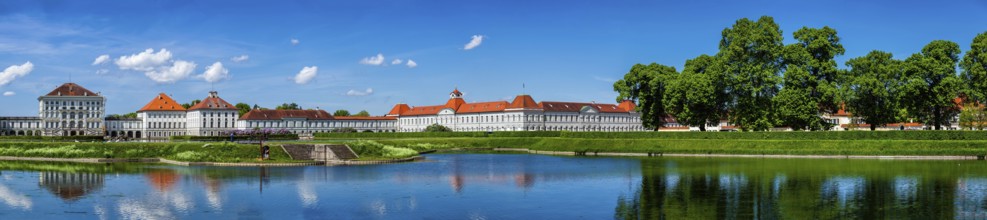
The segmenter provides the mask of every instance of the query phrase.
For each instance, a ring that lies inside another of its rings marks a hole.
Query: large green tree
[[[927,125],[931,125],[937,130],[941,130],[943,126],[950,126],[950,120],[957,114],[959,109],[954,101],[963,89],[964,84],[956,74],[956,66],[959,59],[960,48],[954,41],[936,40],[925,46],[920,53],[914,54],[905,61],[905,74],[907,78],[902,95],[909,98],[902,99],[910,114],[920,120]]]
[[[854,116],[859,117],[869,124],[872,132],[876,127],[895,122],[899,112],[899,93],[902,88],[902,75],[901,62],[892,58],[892,54],[881,51],[872,51],[865,56],[851,59],[845,63],[850,68],[848,78],[844,86],[847,92],[845,105],[848,111],[852,112]]]
[[[355,114],[354,116],[364,116],[362,117],[370,116],[369,112],[365,110],[361,110],[361,111]]]
[[[835,56],[844,54],[845,51],[835,30],[827,26],[822,28],[813,28],[803,27],[794,33],[794,37],[798,42],[786,46],[783,52],[783,60],[785,64],[782,89],[775,98],[774,103],[781,124],[789,126],[796,130],[806,129],[813,130],[825,129],[830,127],[820,116],[824,114],[832,114],[839,110],[838,99],[838,81],[841,77],[835,60]]]
[[[284,103],[276,107],[277,110],[301,110],[302,108],[301,106],[295,103]]]
[[[762,16],[756,21],[745,18],[739,20],[731,27],[723,30],[719,48],[718,56],[722,58],[725,73],[723,78],[731,83],[728,88],[732,100],[729,116],[730,122],[739,126],[743,131],[757,131],[771,129],[777,122],[772,105],[772,99],[779,92],[781,79],[780,75],[782,68],[783,37],[780,29],[771,16]]]
[[[349,116],[352,114],[347,110],[339,109],[341,110],[336,110],[333,114],[333,116]]]
[[[638,106],[637,111],[641,113],[642,124],[647,128],[656,130],[664,126],[667,115],[665,104],[663,102],[663,97],[670,81],[677,73],[674,67],[652,63],[648,65],[637,64],[633,66],[629,72],[624,75],[624,78],[614,83],[613,87],[619,94],[617,98],[618,102],[625,100],[637,100]]]
[[[966,82],[968,90],[964,92],[973,100],[983,103],[987,103],[987,32],[984,32],[977,35],[971,43],[970,50],[966,52],[960,64],[963,70],[961,74],[962,80]]]
[[[724,85],[720,79],[720,72],[716,56],[702,55],[693,59],[686,61],[683,71],[677,75],[667,89],[663,102],[669,114],[675,117],[679,124],[699,127],[700,131],[706,131],[706,125],[719,123],[720,118],[725,115],[726,98],[724,92]]]
[[[243,103],[242,102],[240,103],[235,104],[235,106],[238,110],[240,116],[241,114],[241,116],[245,114],[251,110],[251,106],[249,104]]]

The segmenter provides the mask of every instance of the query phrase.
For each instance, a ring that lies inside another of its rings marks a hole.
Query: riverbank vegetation
[[[581,132],[559,131],[532,131],[510,132],[412,132],[390,133],[318,133],[314,135],[316,140],[351,139],[378,139],[401,138],[494,138],[498,137],[511,138],[531,137],[560,138],[611,139],[615,142],[619,142],[623,139],[702,139],[743,140],[747,139],[758,140],[987,140],[987,132],[979,131],[944,131],[923,130],[919,131],[882,131],[878,132],[862,131],[822,132]]]
[[[193,162],[292,162],[288,155],[282,150],[271,150],[271,160],[259,161],[260,153],[258,145],[249,145],[228,143],[42,143],[12,142],[4,143],[0,142],[0,156],[62,158],[161,158],[180,161]]]

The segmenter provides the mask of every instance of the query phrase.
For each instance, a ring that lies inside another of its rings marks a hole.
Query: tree
[[[961,79],[967,83],[967,89],[964,93],[974,101],[982,103],[987,103],[987,31],[976,36],[970,46],[970,50],[966,52],[960,64],[963,70],[961,74]]]
[[[301,110],[302,108],[302,107],[295,103],[284,103],[276,107],[277,110]]]
[[[910,113],[927,125],[931,125],[937,130],[941,130],[942,125],[949,126],[950,120],[957,114],[959,109],[954,101],[960,94],[964,85],[956,74],[956,66],[959,59],[960,48],[954,41],[936,40],[925,46],[920,53],[914,54],[905,61],[905,77],[907,78],[902,95],[909,98],[903,100]]]
[[[899,99],[898,95],[902,88],[902,83],[900,79],[902,75],[901,62],[893,59],[890,53],[875,50],[862,57],[854,58],[845,63],[850,68],[847,82],[844,86],[846,90],[846,109],[870,124],[870,130],[875,130],[877,126],[882,126],[896,121],[900,111]]]
[[[987,121],[984,120],[987,119],[984,110],[984,106],[971,103],[965,103],[963,107],[959,114],[959,125],[961,129],[968,130],[983,130],[984,127],[987,126]]]
[[[249,104],[243,103],[242,102],[240,103],[235,104],[235,107],[238,109],[239,113],[241,116],[245,114],[251,110],[251,106]]]
[[[183,107],[187,109],[201,102],[201,100],[197,99],[195,100],[194,100],[189,103],[180,104],[183,106]]]
[[[652,63],[648,65],[635,64],[628,73],[625,74],[624,78],[614,83],[613,87],[619,94],[617,98],[618,102],[625,100],[637,100],[638,106],[637,111],[641,113],[641,118],[643,126],[647,128],[657,130],[666,123],[665,119],[667,114],[663,99],[667,87],[671,80],[677,73],[674,67]]]
[[[812,130],[828,129],[830,125],[823,120],[819,115],[836,113],[839,109],[838,100],[838,82],[841,78],[834,57],[844,54],[845,50],[841,44],[835,30],[827,26],[819,29],[804,27],[794,33],[794,37],[798,42],[785,46],[783,53],[783,60],[785,64],[782,89],[774,99],[774,105],[781,124],[789,126],[795,130],[807,129]]]
[[[425,132],[450,132],[453,131],[449,128],[442,125],[437,124],[433,124],[426,127]]]
[[[350,116],[350,112],[346,110],[340,109],[341,110],[336,110],[333,114],[333,116]]]
[[[724,105],[726,100],[721,82],[716,58],[708,55],[703,55],[686,61],[683,71],[674,77],[667,89],[666,95],[662,98],[668,112],[675,117],[679,124],[699,127],[700,131],[706,131],[706,124],[718,123],[720,119],[725,113]]]
[[[731,99],[729,118],[731,123],[738,125],[744,131],[757,131],[766,130],[774,126],[777,122],[772,107],[772,98],[778,93],[781,80],[779,74],[782,69],[782,63],[783,37],[778,25],[768,16],[762,16],[756,22],[745,18],[739,20],[730,28],[723,29],[718,56],[722,58],[725,73],[723,80],[728,80],[730,83],[726,91],[730,91]]]
[[[361,111],[354,115],[355,116],[361,116],[363,117],[370,116],[369,112],[368,112],[365,110],[361,110]]]

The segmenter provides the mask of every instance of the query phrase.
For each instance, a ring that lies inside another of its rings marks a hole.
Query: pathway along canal
[[[987,164],[983,161],[931,161],[885,160],[727,158],[648,158],[578,157],[523,154],[430,154],[424,162],[365,166],[253,167],[189,167],[154,164],[89,164],[0,161],[0,219],[349,219],[653,219],[657,218],[686,219],[758,218],[763,219],[850,218],[873,219],[987,219]]]

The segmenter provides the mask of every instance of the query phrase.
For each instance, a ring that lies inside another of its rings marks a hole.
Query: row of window
[[[437,123],[441,124],[464,123],[491,123],[514,122],[522,122],[522,120],[529,122],[594,122],[617,123],[635,123],[639,122],[638,117],[626,116],[597,116],[575,115],[529,115],[525,116],[519,115],[468,115],[470,116],[447,117],[438,117],[404,118],[400,119],[403,124],[432,124]]]

